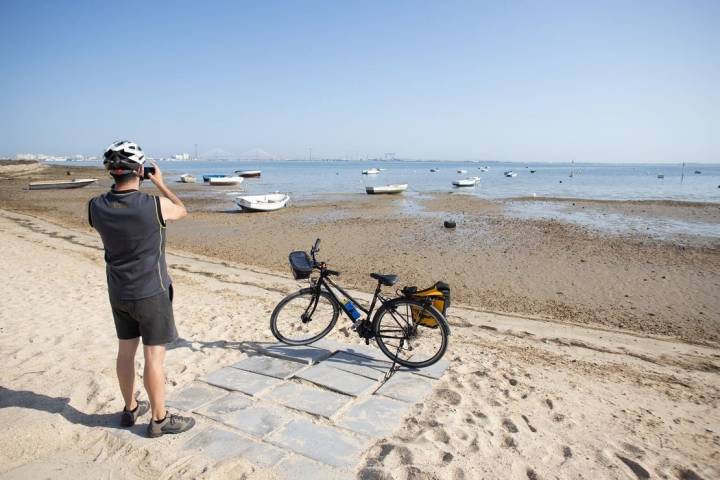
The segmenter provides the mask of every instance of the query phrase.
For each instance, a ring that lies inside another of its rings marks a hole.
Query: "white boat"
[[[471,187],[476,186],[479,181],[480,181],[480,177],[468,177],[470,178],[463,179],[459,179],[452,182],[453,185],[457,187]]]
[[[290,198],[287,194],[275,193],[273,194],[241,196],[236,198],[237,205],[243,209],[257,211],[272,211],[280,209],[286,206]]]
[[[97,181],[97,179],[75,179],[71,180],[42,181],[38,182],[30,182],[28,185],[29,190],[52,189],[69,189],[85,187],[86,186]]]
[[[196,183],[196,177],[190,174],[184,174],[180,176],[180,178],[181,182],[186,183]]]
[[[518,174],[515,172],[511,170],[510,171],[506,171],[504,172],[504,176],[509,177],[516,177]]]
[[[233,173],[241,177],[260,177],[261,175],[261,170],[237,170]]]
[[[456,173],[463,174],[468,172],[465,170],[460,169],[456,171],[458,172]]]
[[[482,172],[488,172],[489,170],[489,168],[485,166],[483,167],[479,167],[479,170]]]
[[[370,168],[372,169],[363,170],[362,173],[364,175],[373,175],[378,174],[382,171],[380,169],[374,168]]]
[[[438,172],[441,170],[438,168],[433,168],[429,170],[431,171],[430,172],[436,173],[434,172]]]
[[[366,187],[366,194],[394,194],[401,193],[407,190],[409,184],[393,184],[389,185],[375,186],[370,186]]]
[[[239,176],[227,176],[223,177],[213,177],[209,178],[210,185],[215,186],[221,186],[234,185],[242,183],[244,179]]]

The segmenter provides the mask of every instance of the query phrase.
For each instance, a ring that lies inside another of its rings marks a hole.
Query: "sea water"
[[[553,197],[616,200],[667,200],[713,202],[720,203],[720,165],[714,164],[675,164],[622,164],[495,163],[427,161],[212,161],[159,162],[169,181],[177,180],[182,173],[194,174],[202,183],[202,175],[211,173],[232,175],[235,170],[262,170],[262,177],[248,178],[238,187],[247,194],[257,194],[277,191],[290,194],[294,199],[308,199],[329,194],[365,193],[366,186],[406,183],[410,186],[406,195],[435,192],[461,192],[485,198],[496,199],[519,197]],[[451,181],[474,176],[482,178],[475,187],[453,187]],[[385,169],[379,175],[363,175],[362,171],[373,167]],[[503,173],[511,169],[519,175],[512,178],[506,177]],[[481,172],[480,167],[489,167],[488,172]],[[439,172],[430,172],[435,167]]]

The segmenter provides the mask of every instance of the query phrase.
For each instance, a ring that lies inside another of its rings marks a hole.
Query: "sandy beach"
[[[355,198],[300,202],[273,214],[237,214],[231,200],[221,204],[204,194],[203,185],[172,185],[191,210],[188,219],[169,228],[168,263],[176,288],[176,318],[182,339],[169,348],[167,363],[168,393],[185,387],[201,375],[242,358],[248,343],[272,341],[267,319],[277,301],[302,284],[292,280],[287,265],[288,251],[308,248],[316,236],[323,239],[323,258],[343,273],[341,282],[359,291],[370,291],[369,271],[399,273],[403,284],[427,285],[440,278],[450,283],[455,301],[448,315],[453,331],[448,352],[449,370],[423,403],[415,406],[400,428],[368,449],[353,474],[362,479],[587,478],[717,478],[720,446],[720,299],[720,245],[710,237],[606,233],[558,220],[518,218],[507,213],[507,202],[493,202],[462,195],[438,195],[418,200],[410,211],[402,198]],[[100,169],[32,168],[0,172],[0,240],[3,246],[0,322],[0,419],[5,426],[0,437],[0,478],[278,478],[282,472],[260,469],[239,458],[216,463],[194,452],[178,449],[178,438],[137,441],[115,431],[113,422],[121,404],[114,374],[115,336],[106,292],[104,263],[99,238],[86,224],[85,202],[111,185]],[[689,218],[709,222],[720,222],[720,209],[712,204],[577,202],[566,207],[657,218]],[[100,177],[98,184],[72,191],[27,191],[28,180],[63,177]],[[345,327],[334,330],[331,339],[350,344],[359,342]],[[443,218],[458,218],[456,231],[442,229]]]

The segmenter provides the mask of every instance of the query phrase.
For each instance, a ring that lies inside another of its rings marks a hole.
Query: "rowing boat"
[[[30,182],[28,186],[29,190],[52,189],[69,189],[85,187],[97,181],[97,179],[74,179],[72,180],[60,180],[52,181]]]
[[[371,186],[366,187],[366,194],[396,194],[404,192],[408,188],[408,184],[391,184],[393,185]]]

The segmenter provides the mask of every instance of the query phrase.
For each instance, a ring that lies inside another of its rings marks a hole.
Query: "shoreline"
[[[372,288],[369,271],[400,274],[400,283],[427,286],[438,280],[449,281],[455,301],[484,311],[540,317],[552,321],[668,336],[699,344],[714,345],[720,344],[720,301],[716,294],[720,285],[720,239],[692,236],[666,238],[641,230],[611,234],[557,218],[539,219],[517,218],[508,214],[508,206],[525,200],[488,200],[464,194],[426,194],[410,200],[402,197],[377,198],[359,194],[349,198],[326,198],[297,201],[289,208],[267,214],[237,213],[231,197],[218,209],[217,192],[196,184],[171,184],[191,212],[187,220],[169,226],[167,247],[290,275],[286,257],[291,250],[308,249],[316,237],[324,239],[321,257],[342,273],[342,285],[366,292]],[[91,169],[102,179],[95,185],[77,190],[23,191],[24,177],[0,181],[0,208],[24,212],[90,232],[84,213],[87,199],[107,190],[112,181],[99,169]],[[628,215],[664,225],[674,219],[720,223],[720,205],[710,204],[647,201],[635,202],[579,200],[549,201],[541,197],[532,201],[558,204],[586,215],[589,208],[601,218]],[[441,227],[443,218],[458,219],[458,228],[451,232]],[[31,176],[54,175],[53,169]],[[144,185],[145,192],[154,193],[153,186]],[[88,174],[87,168],[72,173]]]

